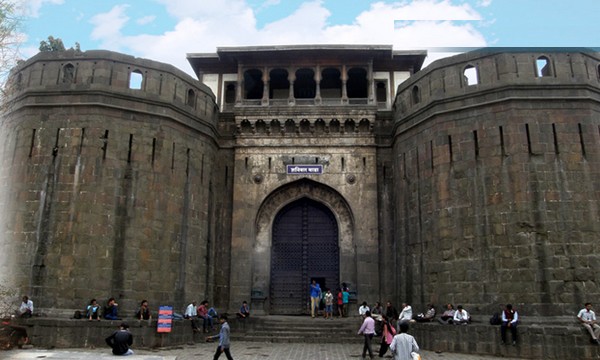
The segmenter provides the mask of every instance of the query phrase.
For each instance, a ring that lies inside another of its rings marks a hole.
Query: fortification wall
[[[34,298],[38,311],[50,313],[63,309],[81,309],[92,297],[102,302],[110,296],[116,297],[124,313],[132,314],[141,299],[149,299],[152,308],[165,304],[175,305],[178,312],[186,301],[199,300],[212,294],[212,265],[210,261],[214,254],[214,236],[224,236],[215,226],[214,211],[221,209],[224,201],[221,196],[226,163],[216,167],[218,149],[217,110],[213,95],[207,87],[172,66],[106,51],[69,52],[39,54],[15,68],[10,79],[11,95],[1,124],[2,152],[1,196],[3,257],[0,272],[22,292]]]
[[[395,259],[398,272],[389,274],[398,286],[398,298],[422,309],[427,302],[461,304],[474,313],[491,313],[499,310],[498,304],[513,303],[525,314],[553,315],[574,314],[584,303],[600,297],[600,284],[597,278],[600,267],[600,99],[600,54],[591,52],[549,52],[539,49],[531,52],[512,52],[496,53],[485,51],[464,54],[436,62],[401,85],[395,103],[394,155],[395,201],[395,242],[399,250]]]

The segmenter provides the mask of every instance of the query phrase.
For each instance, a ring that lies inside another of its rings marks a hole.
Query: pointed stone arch
[[[252,251],[252,269],[252,291],[269,295],[272,236],[272,228],[273,222],[278,213],[287,205],[300,199],[307,198],[317,202],[328,208],[334,215],[338,225],[340,272],[339,281],[355,284],[357,280],[357,266],[355,236],[354,232],[355,224],[353,213],[348,203],[341,194],[331,187],[315,181],[305,178],[284,185],[276,189],[268,195],[262,203],[257,213],[255,224],[256,237]]]

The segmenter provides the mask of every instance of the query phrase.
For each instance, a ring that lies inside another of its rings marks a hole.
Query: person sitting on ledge
[[[512,304],[507,304],[502,314],[501,333],[502,344],[506,344],[506,333],[507,329],[510,329],[512,338],[512,345],[516,345],[517,339],[517,324],[519,317],[517,311],[513,309]]]
[[[433,304],[428,304],[427,307],[428,309],[425,314],[422,313],[417,315],[414,319],[418,322],[429,322],[433,321],[435,316],[436,312],[435,308]]]
[[[19,317],[24,318],[30,318],[33,314],[33,303],[26,295],[22,297],[22,302],[19,309]]]
[[[363,301],[362,305],[359,308],[359,315],[364,318],[367,312],[370,312],[370,309],[366,301]]]
[[[250,316],[249,306],[248,305],[246,301],[243,301],[243,302],[238,313],[236,314],[238,318],[243,319],[244,319]]]
[[[590,333],[591,337],[591,342],[597,345],[600,345],[600,327],[597,323],[596,315],[592,309],[592,304],[588,302],[589,303],[585,303],[585,307],[579,311],[577,317],[580,322],[585,329]]]
[[[118,316],[118,305],[115,301],[115,297],[111,297],[108,301],[106,306],[104,310],[104,318],[110,320],[121,320]]]
[[[135,317],[140,320],[151,320],[152,317],[149,309],[148,302],[147,300],[142,300],[139,310],[136,312]]]
[[[89,321],[94,320],[100,320],[100,305],[98,305],[96,299],[91,299],[90,304],[87,306],[86,311],[86,317]]]
[[[462,305],[457,305],[457,310],[454,314],[453,321],[454,325],[466,325],[470,322],[470,318],[468,313],[467,311],[463,309]]]
[[[453,305],[449,302],[446,306],[446,309],[442,314],[440,318],[438,318],[438,322],[442,324],[452,324],[455,312]]]

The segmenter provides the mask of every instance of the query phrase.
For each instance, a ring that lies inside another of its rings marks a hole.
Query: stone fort
[[[123,311],[132,312],[142,298],[154,305],[173,305],[177,311],[193,300],[207,299],[220,309],[234,311],[246,299],[257,314],[307,314],[308,285],[312,278],[334,290],[346,282],[357,301],[409,302],[417,312],[430,302],[462,304],[472,313],[488,314],[510,301],[525,315],[574,315],[584,302],[600,299],[600,53],[584,49],[483,49],[439,60],[422,69],[426,52],[393,50],[391,46],[316,45],[312,46],[223,47],[214,53],[187,54],[198,80],[170,65],[107,51],[40,53],[12,69],[1,125],[0,224],[2,281],[31,296],[42,313],[79,310],[93,298],[116,297]]]

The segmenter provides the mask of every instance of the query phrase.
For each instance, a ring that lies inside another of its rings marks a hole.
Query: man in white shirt
[[[194,300],[192,303],[188,305],[185,311],[184,316],[185,319],[190,319],[191,321],[191,325],[194,332],[199,332],[200,330],[198,326],[197,311],[196,303]]]
[[[594,311],[592,311],[592,303],[586,303],[584,308],[580,310],[577,316],[578,319],[582,324],[588,331],[592,337],[591,342],[597,344],[595,345],[600,345],[600,339],[599,341],[600,333],[600,325],[597,324],[597,320]]]
[[[404,303],[403,302],[402,307],[403,308],[399,316],[399,323],[406,322],[410,322],[408,321],[412,320],[413,314],[411,306],[406,303]]]
[[[24,318],[28,318],[32,316],[33,312],[33,302],[27,297],[29,296],[23,296],[21,306],[20,304],[19,313],[20,317]]]
[[[462,305],[458,305],[457,310],[454,315],[453,322],[456,325],[467,325],[469,321],[469,315],[466,310],[463,309]]]
[[[368,306],[366,301],[365,300],[359,308],[359,315],[363,317],[365,316],[368,311],[370,311],[370,310],[369,306]]]

